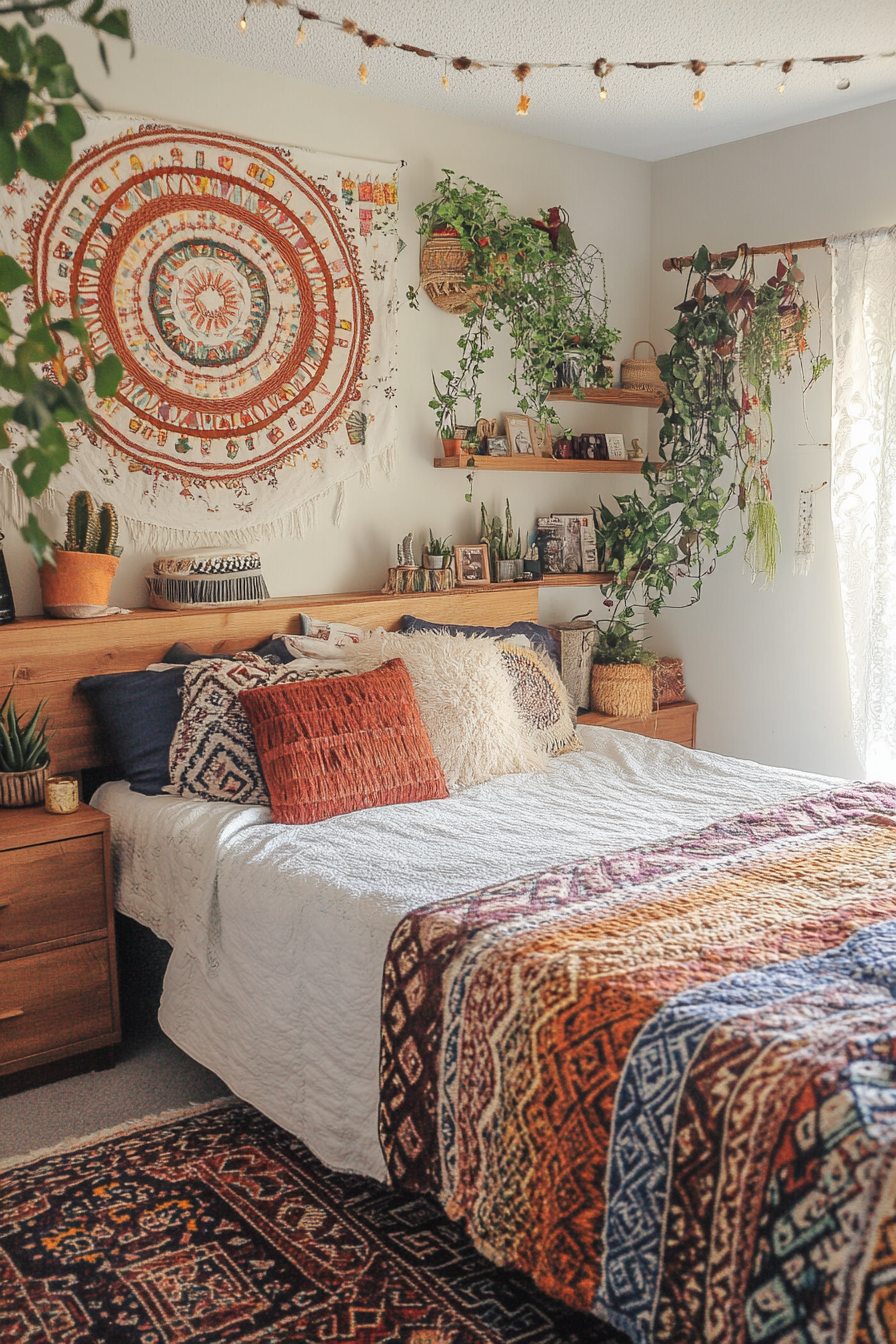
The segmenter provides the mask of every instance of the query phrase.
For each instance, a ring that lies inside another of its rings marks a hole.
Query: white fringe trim
[[[211,529],[192,529],[171,527],[129,516],[116,506],[120,520],[126,527],[135,550],[153,552],[215,544],[220,545],[249,546],[256,542],[289,539],[301,540],[318,526],[320,505],[332,498],[334,526],[342,526],[345,515],[348,483],[357,480],[364,489],[373,485],[373,467],[378,466],[389,480],[395,472],[398,456],[397,442],[393,441],[350,477],[324,489],[279,518],[235,528]],[[3,466],[0,470],[0,511],[17,526],[25,524],[30,509],[51,528],[54,520],[67,506],[67,494],[50,486],[38,501],[28,501],[20,492],[12,470]]]
[[[58,1155],[76,1152],[81,1149],[142,1130],[147,1130],[204,1113],[229,1107],[247,1105],[237,1097],[229,1096],[205,1103],[193,1103],[183,1108],[174,1108],[146,1116],[82,1136],[65,1140],[56,1145],[34,1150],[22,1155],[0,1160],[0,1173]]]

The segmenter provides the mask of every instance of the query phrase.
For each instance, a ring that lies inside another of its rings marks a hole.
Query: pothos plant
[[[456,424],[458,403],[464,398],[472,403],[477,420],[481,413],[480,381],[487,363],[494,355],[494,333],[507,328],[511,340],[512,366],[511,380],[519,408],[543,422],[558,419],[546,399],[556,380],[557,365],[573,349],[587,365],[595,366],[612,353],[620,335],[607,324],[608,304],[604,282],[601,299],[593,299],[592,280],[596,264],[604,265],[596,248],[578,253],[565,212],[556,206],[533,220],[512,215],[498,193],[476,182],[445,169],[431,200],[418,204],[419,232],[424,238],[447,230],[456,234],[467,259],[466,278],[473,304],[461,318],[463,330],[457,343],[460,353],[456,367],[433,376],[434,396],[429,405],[436,413],[437,428],[444,438]],[[411,286],[407,295],[412,306],[418,307],[419,290]]]
[[[0,387],[15,398],[0,407],[0,453],[13,447],[7,426],[11,422],[19,427],[12,466],[20,492],[30,501],[38,498],[69,460],[69,448],[62,425],[80,420],[90,426],[94,423],[79,383],[67,374],[61,358],[60,334],[67,333],[79,343],[86,361],[92,366],[95,393],[102,398],[116,393],[123,371],[119,359],[111,352],[98,361],[91,348],[88,330],[80,315],[52,321],[49,302],[34,309],[24,332],[14,329],[7,307],[0,300]],[[0,184],[9,185],[19,172],[46,182],[58,181],[72,164],[72,145],[85,135],[84,124],[74,101],[79,96],[95,110],[99,106],[81,87],[61,45],[47,33],[33,38],[30,32],[42,26],[46,12],[73,10],[73,0],[12,0],[0,7],[0,15],[20,15],[26,22],[0,28]],[[103,34],[129,39],[129,16],[123,8],[106,9],[106,0],[91,0],[77,18],[97,33],[101,59],[108,70]],[[31,511],[21,531],[38,564],[54,562],[53,547]],[[0,296],[31,284],[33,280],[12,256],[0,253]]]
[[[660,434],[660,463],[645,462],[642,472],[648,493],[617,496],[614,509],[602,502],[594,512],[606,550],[606,569],[616,577],[603,588],[607,628],[632,630],[637,605],[657,615],[680,579],[692,580],[691,604],[699,599],[704,579],[735,543],[723,543],[720,530],[725,509],[738,505],[746,544],[746,558],[754,573],[773,580],[780,543],[767,468],[772,447],[771,392],[773,377],[787,377],[794,359],[804,353],[811,310],[802,293],[803,274],[792,254],[782,257],[772,277],[763,283],[756,281],[752,254],[744,247],[731,259],[712,258],[704,246],[692,258],[684,301],[678,305],[671,350],[657,359],[666,390]],[[830,361],[823,355],[812,359],[807,388],[816,380]]]

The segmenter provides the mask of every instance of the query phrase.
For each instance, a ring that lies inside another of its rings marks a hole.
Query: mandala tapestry
[[[300,531],[312,519],[314,501],[391,454],[395,432],[397,197],[395,166],[338,160],[291,148],[106,116],[89,118],[80,154],[64,179],[51,187],[21,177],[1,190],[3,245],[35,278],[12,318],[23,320],[22,308],[49,301],[53,318],[68,316],[78,304],[99,357],[113,349],[125,368],[117,396],[100,400],[92,392],[92,375],[75,343],[65,338],[64,363],[68,374],[82,381],[97,427],[69,426],[72,461],[58,481],[62,493],[85,487],[111,503],[146,538],[197,543],[225,533],[243,540]]]

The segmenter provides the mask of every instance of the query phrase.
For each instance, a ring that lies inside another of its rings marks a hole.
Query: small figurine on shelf
[[[523,556],[523,575],[525,579],[537,580],[542,578],[542,571],[539,553],[533,539],[536,534],[532,533],[529,538],[530,542]]]
[[[627,456],[629,460],[635,461],[643,459],[643,451],[637,438],[632,438],[627,452]]]

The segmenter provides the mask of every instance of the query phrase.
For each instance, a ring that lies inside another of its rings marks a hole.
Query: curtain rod
[[[743,245],[735,250],[710,255],[711,262],[715,263],[724,259],[737,259],[741,254],[762,255],[804,251],[824,247],[827,241],[824,237],[787,243],[750,247]],[[666,258],[662,264],[664,271],[681,270],[692,263],[693,256]]]

